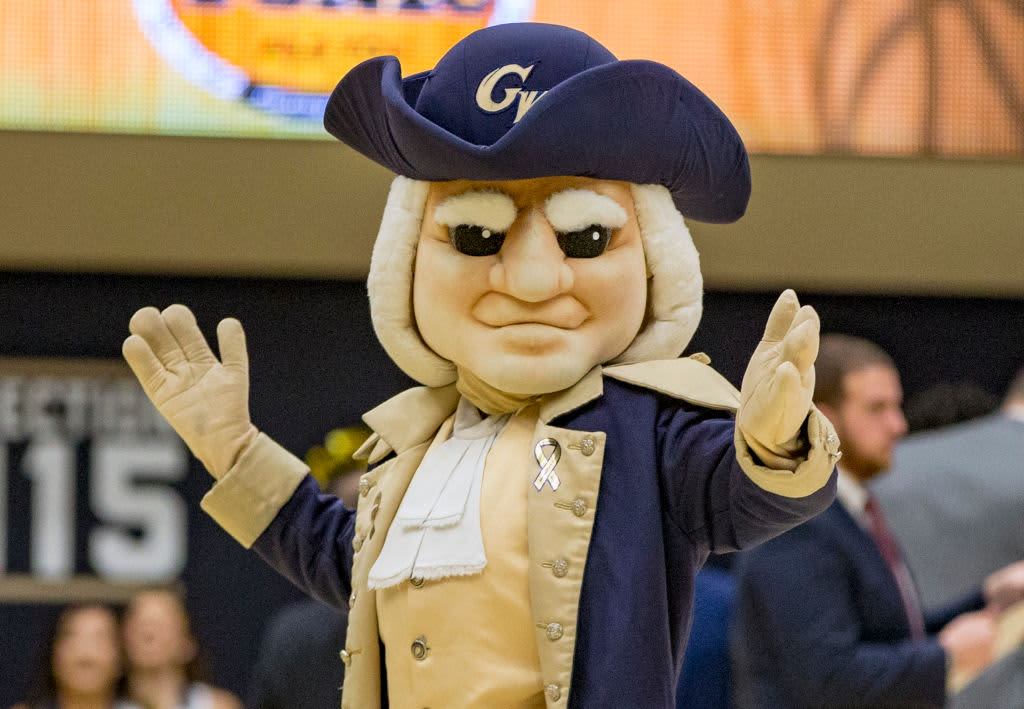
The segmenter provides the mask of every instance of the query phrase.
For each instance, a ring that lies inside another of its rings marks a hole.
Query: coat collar
[[[418,387],[406,390],[381,404],[362,416],[363,420],[391,450],[400,453],[433,437],[441,425],[456,409],[460,397],[454,384],[441,387]],[[598,366],[592,369],[578,382],[570,388],[543,397],[540,402],[539,415],[541,422],[546,424],[558,417],[576,409],[603,395],[602,367]],[[382,450],[371,441],[369,448],[374,450],[370,463]]]

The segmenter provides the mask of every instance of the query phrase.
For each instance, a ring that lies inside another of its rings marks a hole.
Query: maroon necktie
[[[882,556],[886,562],[896,582],[904,607],[913,640],[919,640],[925,638],[925,626],[916,590],[909,572],[903,560],[898,546],[886,522],[875,497],[870,495],[864,508],[871,525],[871,534]]]

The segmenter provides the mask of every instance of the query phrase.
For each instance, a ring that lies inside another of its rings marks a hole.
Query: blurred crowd
[[[13,707],[20,709],[242,709],[241,701],[229,692],[210,685],[203,654],[194,635],[182,595],[173,589],[155,588],[138,592],[122,612],[107,604],[91,603],[68,606],[60,611],[39,662],[35,679],[24,702]]]

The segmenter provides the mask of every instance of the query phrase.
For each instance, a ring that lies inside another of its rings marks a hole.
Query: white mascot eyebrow
[[[465,224],[484,227],[495,232],[506,232],[516,220],[517,211],[513,199],[504,193],[493,191],[469,191],[448,197],[438,204],[434,212],[434,220],[441,225],[452,227]]]
[[[567,189],[551,195],[545,202],[544,211],[549,223],[557,232],[575,232],[593,225],[607,226],[616,229],[625,225],[627,218],[626,212],[620,204],[612,198],[587,189]]]

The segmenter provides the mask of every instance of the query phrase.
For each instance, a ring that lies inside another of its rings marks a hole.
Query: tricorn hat
[[[665,186],[681,215],[704,222],[732,222],[743,215],[750,195],[749,164],[743,142],[729,120],[699,89],[667,66],[646,60],[619,60],[601,44],[577,30],[550,24],[520,23],[488,27],[468,35],[444,55],[433,70],[403,78],[397,57],[376,57],[355,67],[338,83],[327,104],[324,123],[330,133],[364,155],[400,175],[422,181],[470,180],[508,180],[550,176],[583,176]]]

